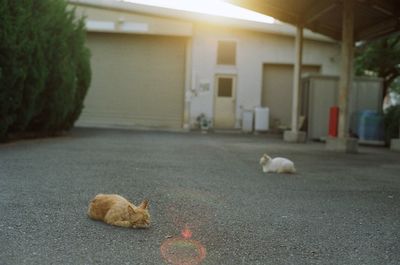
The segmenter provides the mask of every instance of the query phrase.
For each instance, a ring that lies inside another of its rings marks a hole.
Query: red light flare
[[[181,232],[182,237],[185,239],[190,239],[192,237],[192,233],[190,229],[189,229],[187,225],[185,225],[185,227]]]
[[[197,265],[201,263],[206,256],[206,250],[204,246],[199,242],[195,240],[191,239],[192,235],[192,232],[186,224],[184,228],[181,232],[181,237],[171,238],[163,242],[160,248],[161,254],[164,259],[170,264],[175,265]]]

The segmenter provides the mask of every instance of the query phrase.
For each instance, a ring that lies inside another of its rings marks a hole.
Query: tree
[[[363,42],[356,48],[355,59],[355,70],[357,75],[366,75],[375,76],[383,78],[383,98],[387,93],[394,80],[400,75],[400,32],[387,37],[372,41]]]
[[[76,18],[74,10],[68,9],[66,0],[42,0],[38,1],[24,0],[1,0],[0,5],[0,140],[5,138],[10,134],[26,132],[45,134],[51,134],[70,129],[78,117],[83,107],[83,101],[91,80],[90,59],[89,51],[85,46],[85,39],[84,20]]]

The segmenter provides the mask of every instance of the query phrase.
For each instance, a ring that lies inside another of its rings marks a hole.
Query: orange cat
[[[137,207],[121,196],[114,194],[97,194],[94,199],[90,202],[88,212],[89,217],[95,220],[100,220],[105,222],[105,223],[117,226],[135,228],[148,228],[150,225],[150,216],[148,210],[148,202],[149,201],[145,200]]]

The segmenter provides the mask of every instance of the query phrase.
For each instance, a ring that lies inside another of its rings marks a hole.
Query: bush
[[[388,108],[386,113],[385,114],[384,118],[385,136],[385,141],[388,146],[390,144],[390,140],[394,138],[399,138],[400,122],[400,105],[395,105],[397,106],[392,106]]]
[[[37,132],[41,134],[51,134],[70,129],[79,116],[83,106],[83,101],[90,83],[91,76],[89,51],[84,45],[85,39],[84,20],[76,18],[74,10],[67,10],[67,3],[63,0],[43,0],[39,1],[23,0],[2,0],[0,4],[0,125],[0,138],[4,139],[10,134],[25,132]]]

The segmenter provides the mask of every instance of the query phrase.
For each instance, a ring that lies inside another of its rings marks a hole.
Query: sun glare
[[[249,10],[242,8],[220,0],[120,0],[124,2],[129,2],[133,3],[160,7],[180,10],[212,15],[233,18],[270,24],[275,23],[275,19],[271,17]]]

